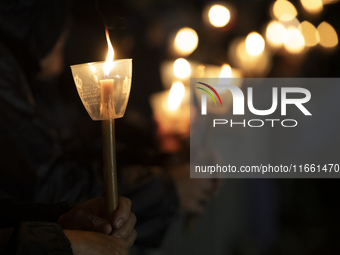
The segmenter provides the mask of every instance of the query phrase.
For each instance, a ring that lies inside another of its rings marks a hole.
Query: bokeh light
[[[250,55],[247,51],[246,48],[245,38],[236,38],[231,44],[228,51],[231,61],[234,66],[242,71],[242,75],[249,77],[262,77],[266,75],[270,69],[271,65],[271,55],[269,50],[264,49],[263,53],[259,55],[255,56]],[[232,73],[233,77],[236,77],[234,71],[232,68]]]
[[[305,10],[310,13],[314,13],[313,14],[321,12],[323,9],[323,4],[322,0],[301,0],[301,3]]]
[[[217,27],[223,27],[227,25],[230,20],[230,12],[225,6],[221,5],[213,5],[210,9],[208,14],[210,23],[214,26]]]
[[[198,43],[198,37],[196,31],[190,28],[186,27],[179,30],[175,38],[174,45],[175,46],[175,50],[180,54],[184,55],[188,55],[192,53],[197,47]]]
[[[173,68],[174,74],[177,78],[183,79],[189,77],[191,73],[191,68],[189,63],[186,59],[180,58],[174,62]]]
[[[300,30],[300,23],[298,19],[296,18],[291,19],[293,20],[285,21],[278,21],[287,29],[291,27],[294,27]]]
[[[174,83],[173,83],[169,93],[167,106],[170,111],[175,111],[180,105],[184,96],[185,92],[185,88],[182,82],[176,82]]]
[[[297,15],[297,11],[293,4],[288,1],[284,0],[277,0],[274,4],[272,10],[274,16],[279,20],[284,21],[288,21],[294,19]]]
[[[280,47],[281,47],[286,39],[287,35],[287,31],[286,29],[280,22],[276,21],[271,21],[268,25],[266,31],[266,37],[268,44],[275,48]]]
[[[317,29],[320,39],[320,45],[327,48],[335,47],[338,43],[338,38],[337,34],[335,30],[330,24],[326,22],[322,22],[318,27]]]
[[[287,29],[287,37],[284,43],[284,46],[286,50],[290,53],[295,54],[301,53],[304,50],[305,46],[305,41],[303,36],[299,29],[298,29],[294,27],[289,27],[291,28]]]
[[[320,40],[319,34],[317,30],[310,22],[306,21],[303,21],[300,26],[302,35],[303,35],[305,42],[305,46],[310,47],[314,46],[318,44]]]
[[[225,64],[222,67],[221,73],[220,74],[220,78],[232,78],[232,70],[230,66],[231,65]]]
[[[256,56],[261,54],[263,51],[265,46],[265,42],[262,36],[256,32],[251,32],[247,37],[245,42],[245,46],[248,54],[252,56]]]
[[[323,5],[332,4],[336,3],[340,0],[322,0]]]

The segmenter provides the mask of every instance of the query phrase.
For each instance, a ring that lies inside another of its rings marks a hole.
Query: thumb
[[[105,219],[104,219],[82,210],[79,210],[76,214],[75,221],[75,225],[81,230],[92,231],[106,234],[110,234],[112,231],[112,227],[110,223]]]

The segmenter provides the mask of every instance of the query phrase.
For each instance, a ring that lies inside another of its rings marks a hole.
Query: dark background
[[[133,250],[136,254],[266,254],[339,254],[340,250],[339,244],[340,210],[339,205],[340,183],[338,179],[274,179],[266,180],[244,179],[231,179],[225,181],[218,198],[208,204],[206,214],[196,219],[193,230],[185,229],[185,219],[180,217],[172,225],[161,249],[157,251]],[[159,66],[162,61],[176,59],[168,51],[170,34],[185,26],[195,29],[199,37],[199,46],[187,59],[203,63],[219,65],[230,61],[227,51],[231,41],[236,37],[244,36],[253,31],[261,33],[263,28],[270,19],[269,9],[273,1],[253,0],[230,1],[237,11],[237,17],[231,25],[224,29],[207,28],[202,21],[202,10],[210,1],[199,0],[195,1],[130,1],[114,1],[113,5],[103,9],[124,19],[114,19],[107,22],[121,28],[110,30],[110,35],[115,51],[115,58],[133,58],[133,76],[131,93],[125,117],[116,122],[116,133],[120,140],[139,151],[147,151],[158,146],[153,132],[154,128],[149,101],[150,94],[163,89],[160,79]],[[94,1],[81,1],[72,9],[72,18],[68,21],[69,35],[65,51],[65,67],[63,75],[57,82],[60,86],[55,88],[54,92],[60,94],[67,111],[61,116],[64,121],[63,131],[65,140],[69,139],[70,153],[75,146],[85,148],[76,152],[78,157],[85,157],[92,146],[101,146],[96,144],[96,134],[100,135],[100,123],[94,122],[89,118],[78,97],[72,78],[69,66],[74,64],[105,60],[107,49],[102,18],[94,6]],[[340,59],[338,48],[326,50],[317,45],[302,56],[279,54],[273,54],[273,64],[267,77],[339,77]],[[300,21],[307,19],[316,26],[324,20],[332,24],[336,31],[340,31],[339,3],[325,6],[321,14],[316,18],[311,18],[303,11],[299,1],[292,1],[299,13],[298,17]],[[313,153],[323,152],[328,145],[304,133],[297,137],[308,136],[300,142],[313,147]],[[325,132],[325,139],[330,142],[333,137],[338,137],[337,130],[326,125],[317,132]],[[288,160],[291,155],[289,148],[284,152],[274,146],[275,154]],[[338,105],[328,105],[333,118],[338,118]],[[139,160],[138,153],[132,158],[119,158],[119,160]],[[294,138],[279,134],[287,143]],[[325,87],[320,89],[324,93],[336,93]],[[334,153],[338,153],[335,147],[328,147]],[[83,146],[75,145],[74,141],[81,142]],[[294,157],[300,157],[298,150]]]

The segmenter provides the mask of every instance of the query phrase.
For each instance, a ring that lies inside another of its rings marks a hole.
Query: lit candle
[[[103,172],[103,176],[105,188],[105,195],[107,203],[107,211],[110,216],[116,210],[118,203],[117,179],[116,168],[116,163],[115,140],[115,131],[114,120],[115,116],[114,101],[113,94],[114,96],[114,79],[108,79],[111,68],[112,70],[114,53],[109,36],[108,30],[106,27],[106,37],[108,45],[108,53],[106,61],[103,67],[104,74],[105,80],[100,80],[101,92],[100,115],[103,120],[102,123],[103,151],[104,167]]]
[[[110,71],[113,65],[113,61],[114,53],[113,48],[111,44],[109,36],[108,30],[106,27],[106,37],[108,45],[108,53],[106,61],[103,67],[104,74],[105,80],[101,80],[99,81],[101,86],[101,117],[105,119],[113,119],[115,116],[114,104],[113,97],[114,83],[114,79],[108,79]]]
[[[105,63],[100,62],[81,64],[71,66],[72,73],[77,90],[81,100],[92,120],[102,120],[103,150],[103,178],[107,210],[107,215],[112,214],[116,209],[118,202],[116,170],[115,136],[114,123],[115,118],[123,117],[127,104],[130,92],[132,73],[132,59],[124,59],[113,61],[114,53],[109,37],[108,31],[106,28],[106,36],[109,50],[107,58]]]

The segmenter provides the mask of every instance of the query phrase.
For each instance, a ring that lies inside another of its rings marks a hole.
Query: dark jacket
[[[3,250],[3,254],[31,255],[63,254],[67,255],[72,253],[71,244],[64,234],[60,226],[55,223],[61,215],[73,208],[73,204],[66,202],[48,205],[46,204],[35,204],[18,200],[0,192],[0,230],[12,228],[14,229],[11,235],[11,237],[6,247],[0,247],[0,250]]]

